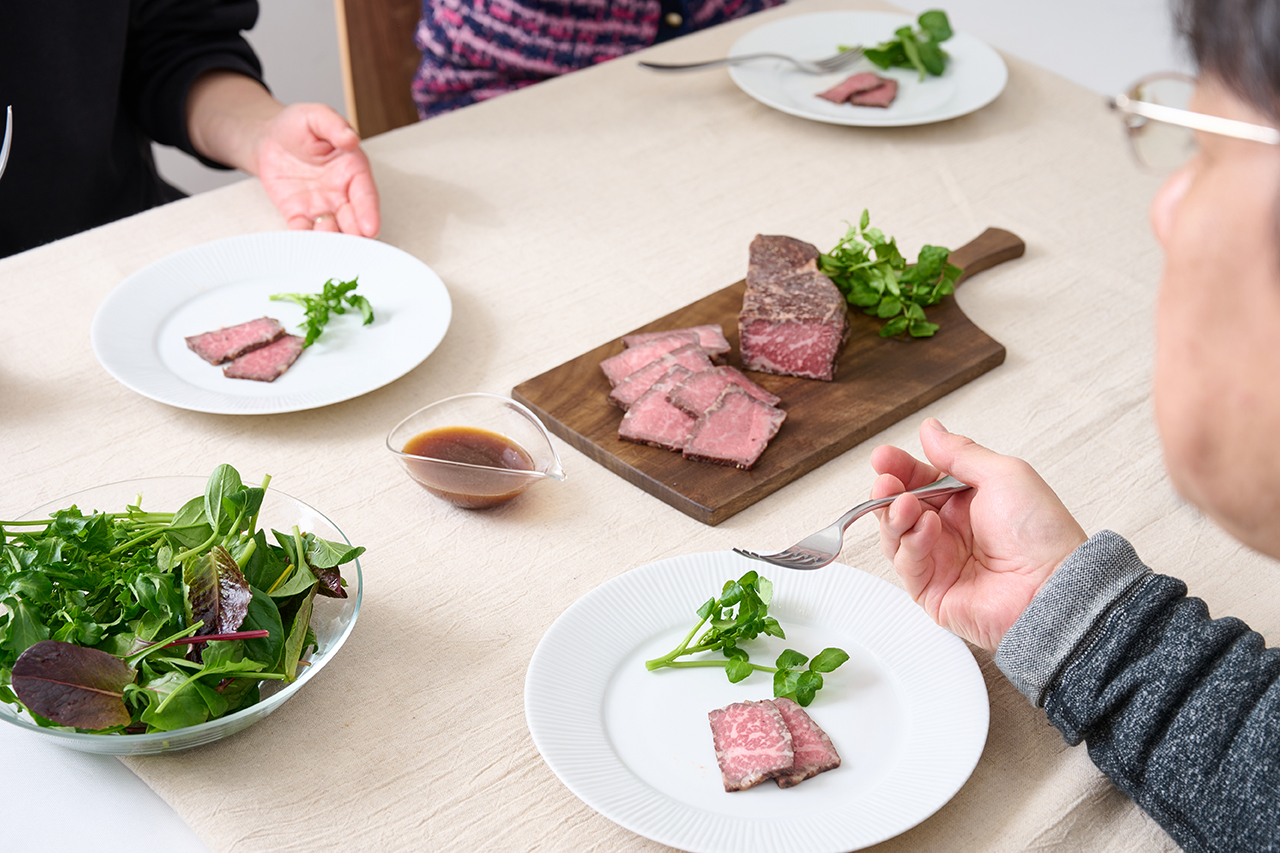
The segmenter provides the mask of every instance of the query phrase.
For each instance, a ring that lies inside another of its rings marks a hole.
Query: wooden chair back
[[[413,35],[421,13],[420,0],[334,0],[346,106],[349,120],[363,139],[416,122],[418,118],[411,94],[411,82],[420,58],[413,41]]]

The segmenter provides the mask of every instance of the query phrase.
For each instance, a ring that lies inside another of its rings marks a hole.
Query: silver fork
[[[738,554],[792,569],[818,569],[834,561],[842,548],[844,531],[857,519],[874,510],[889,504],[903,493],[878,499],[868,500],[854,507],[831,525],[805,538],[793,546],[775,554],[763,555],[736,548],[732,549]],[[919,498],[937,497],[969,489],[968,485],[949,475],[931,484],[910,491]]]
[[[862,56],[862,48],[858,47],[841,51],[834,55],[816,60],[804,60],[781,54],[771,53],[762,53],[746,54],[702,62],[678,64],[666,64],[641,61],[638,65],[652,70],[665,71],[682,71],[707,69],[739,64],[762,59],[779,59],[787,61],[806,73],[817,74],[837,72],[849,67]]]

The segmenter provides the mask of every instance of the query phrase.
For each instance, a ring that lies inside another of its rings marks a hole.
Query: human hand
[[[335,231],[369,237],[376,236],[380,228],[379,198],[367,157],[361,149],[358,135],[337,112],[322,104],[295,104],[286,107],[267,124],[257,144],[256,158],[257,174],[268,196],[285,218],[290,229],[301,230]]]
[[[1060,563],[1088,538],[1051,489],[1025,461],[995,453],[961,436],[949,433],[933,418],[921,425],[920,438],[929,466],[892,445],[875,448],[870,461],[880,475],[872,488],[873,499],[924,486],[949,473],[973,487],[968,491],[923,502],[906,493],[879,511],[882,552],[891,559],[909,594],[938,624],[976,645],[994,651],[1005,633]]]

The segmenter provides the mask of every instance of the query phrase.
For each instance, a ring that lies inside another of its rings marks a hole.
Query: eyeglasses
[[[1195,87],[1195,79],[1186,75],[1170,72],[1151,75],[1135,83],[1126,94],[1117,95],[1107,101],[1111,109],[1121,114],[1134,155],[1140,164],[1153,171],[1170,172],[1185,164],[1198,150],[1194,130],[1280,146],[1280,129],[1201,113],[1187,109]]]

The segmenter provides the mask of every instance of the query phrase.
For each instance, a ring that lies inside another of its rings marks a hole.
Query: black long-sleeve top
[[[261,80],[261,66],[240,31],[252,28],[258,14],[257,0],[3,0],[0,4],[0,114],[7,105],[14,107],[10,159],[0,182],[0,258],[180,198],[182,194],[159,177],[151,153],[151,140],[195,154],[187,132],[185,110],[187,92],[200,73],[225,68]]]

